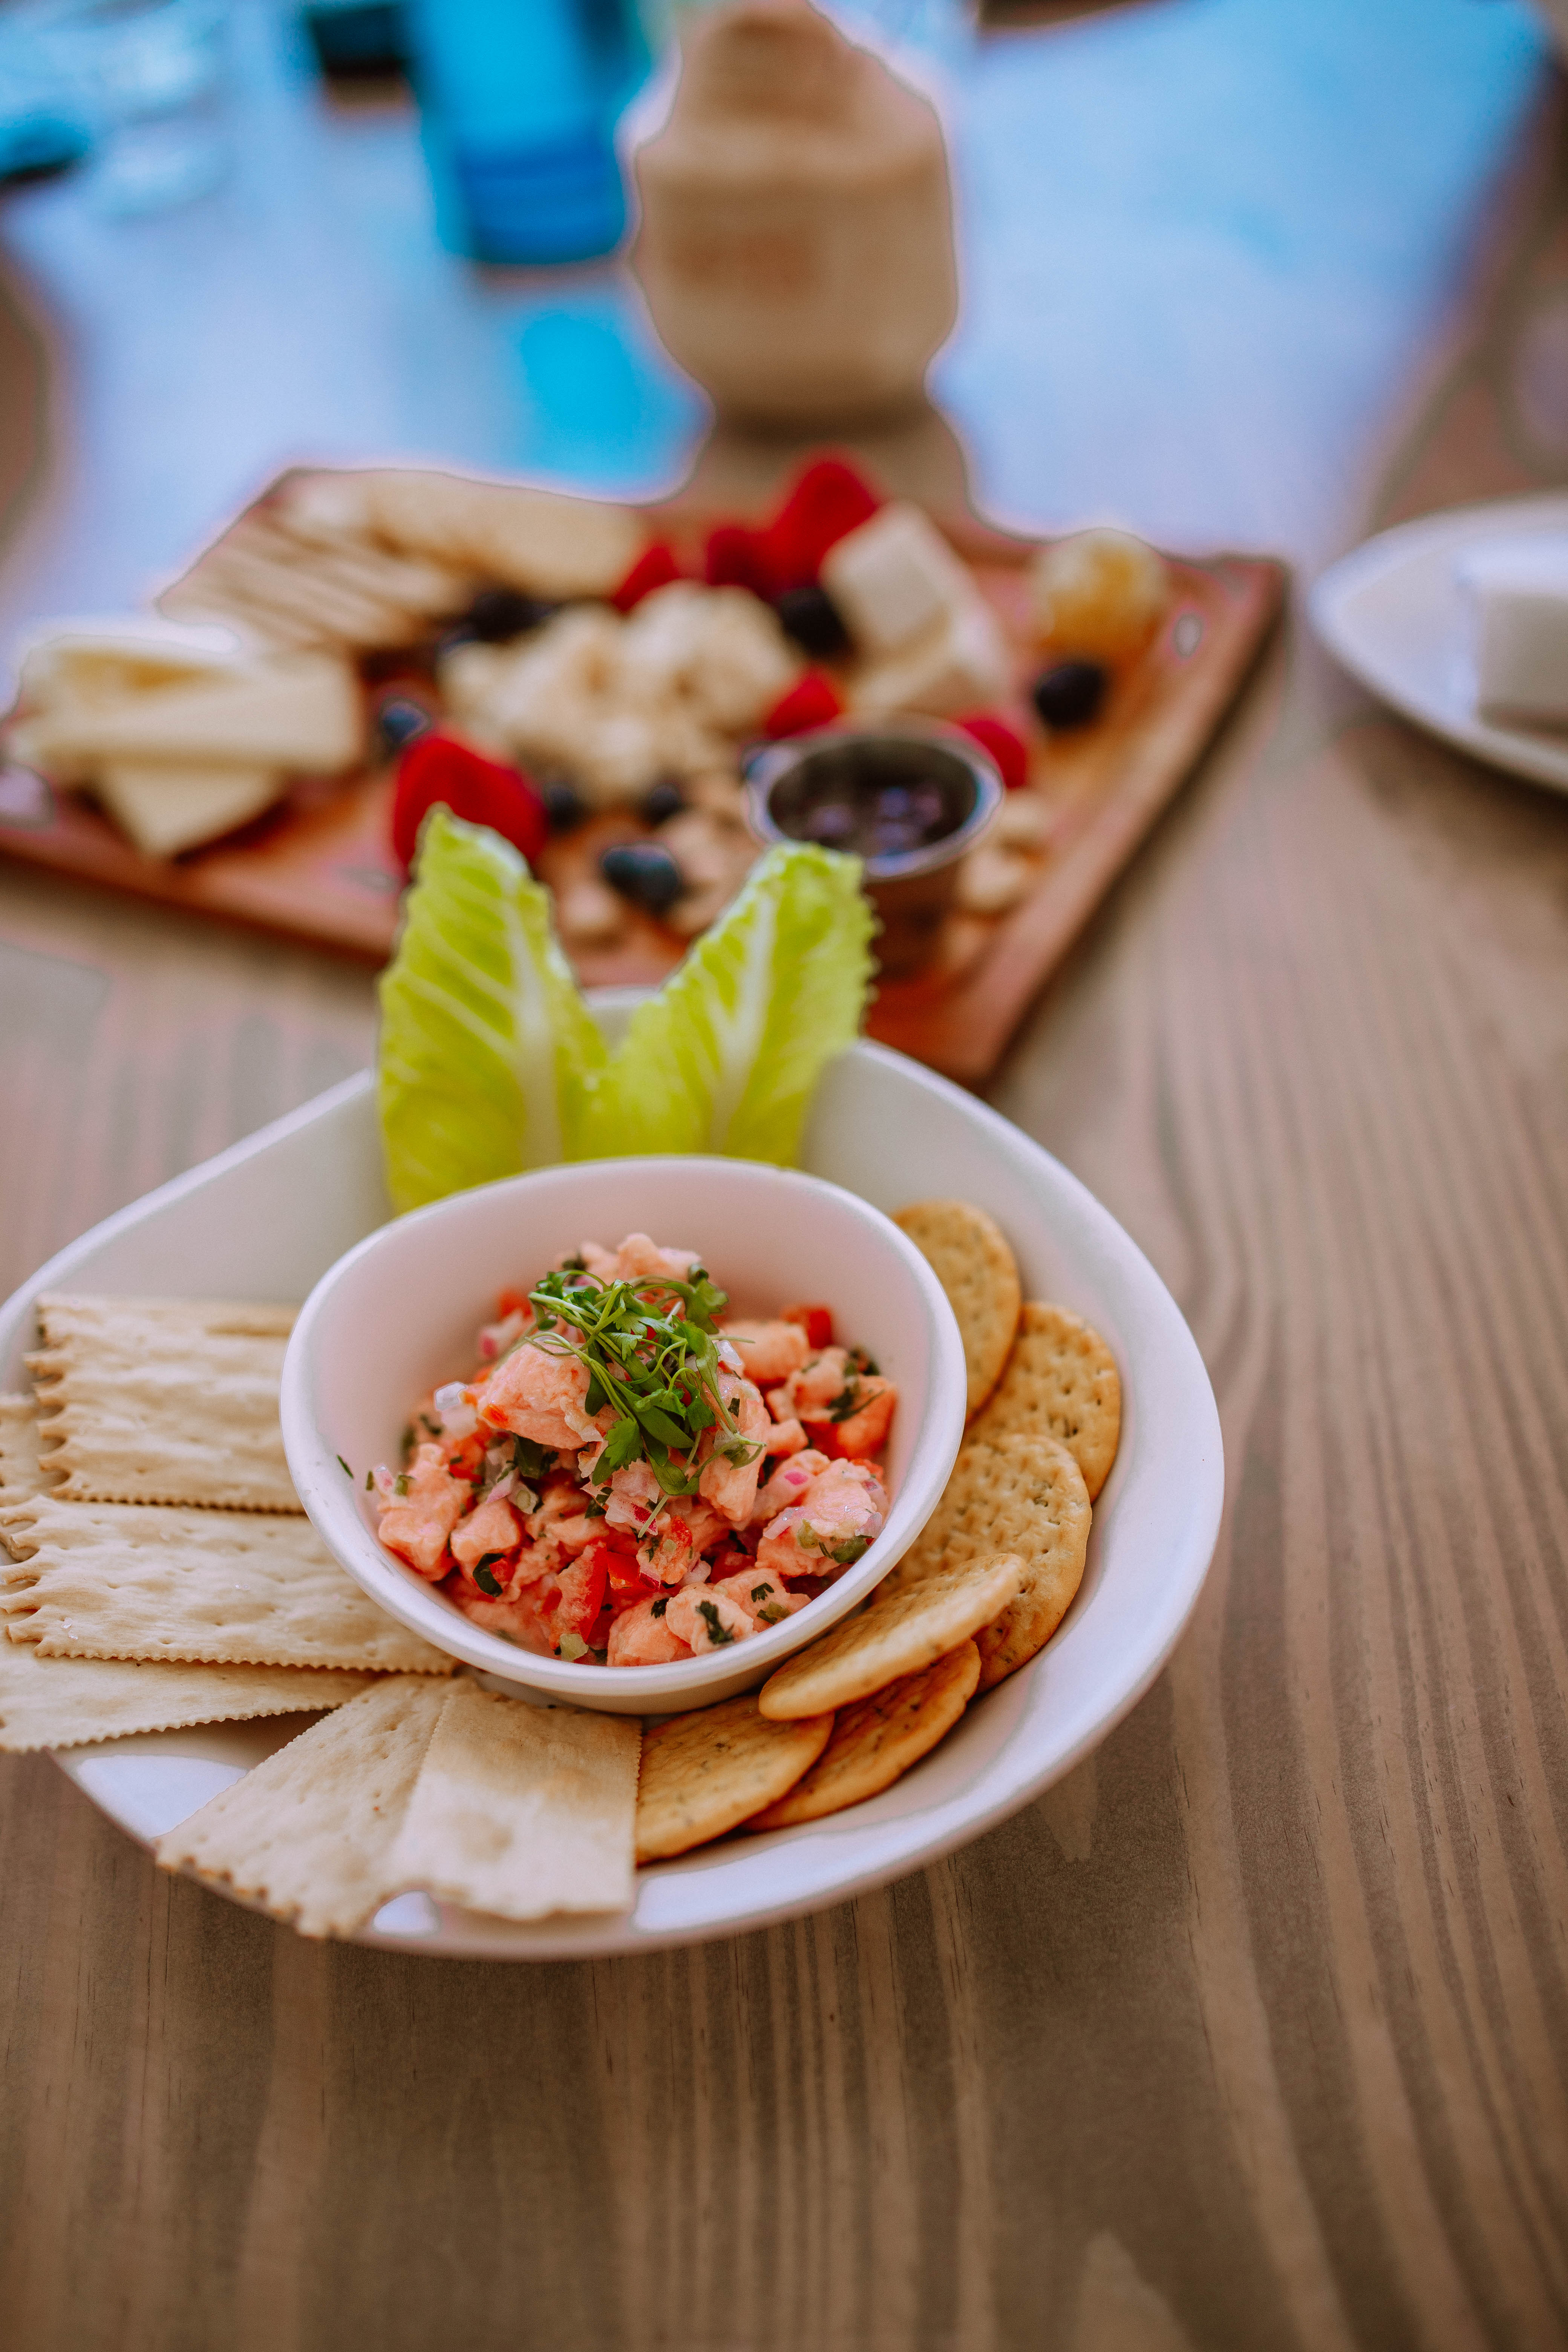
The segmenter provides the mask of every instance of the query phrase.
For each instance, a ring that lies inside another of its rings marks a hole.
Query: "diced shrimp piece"
[[[650,1598],[621,1612],[611,1623],[605,1662],[611,1666],[628,1666],[668,1663],[691,1654],[689,1646],[667,1623],[668,1605],[656,1615],[659,1603]]]
[[[461,1567],[471,1571],[482,1559],[510,1555],[517,1550],[522,1539],[522,1525],[507,1501],[489,1496],[456,1526],[450,1537],[451,1552]]]
[[[712,1593],[731,1599],[746,1612],[759,1628],[777,1622],[808,1603],[808,1595],[791,1592],[774,1571],[749,1564],[746,1570],[723,1578],[711,1585]]]
[[[532,1340],[519,1348],[497,1366],[475,1392],[480,1422],[489,1429],[505,1429],[554,1450],[575,1450],[597,1434],[596,1423],[584,1410],[590,1376],[586,1367],[576,1356],[552,1350]]]
[[[770,1408],[779,1422],[795,1417],[804,1422],[828,1419],[831,1408],[846,1388],[848,1368],[848,1352],[841,1348],[829,1348],[811,1359],[769,1396]]]
[[[445,1557],[448,1537],[472,1501],[472,1486],[452,1476],[439,1444],[420,1444],[407,1471],[390,1483],[377,1530],[381,1540],[423,1576],[436,1580],[447,1572]]]
[[[667,1586],[682,1584],[701,1556],[721,1536],[728,1533],[728,1523],[706,1498],[685,1498],[678,1505],[669,1507],[655,1522],[637,1557],[643,1574]]]
[[[857,1409],[837,1424],[837,1448],[843,1456],[862,1458],[876,1455],[887,1440],[897,1402],[897,1385],[880,1376],[860,1375],[856,1385]]]
[[[751,1381],[722,1370],[719,1375],[720,1395],[735,1414],[741,1438],[748,1448],[749,1458],[734,1463],[720,1451],[711,1452],[700,1475],[699,1490],[733,1528],[748,1524],[754,1505],[765,1444],[772,1424],[760,1393]]]
[[[650,1464],[639,1459],[612,1473],[609,1483],[610,1492],[605,1517],[607,1526],[640,1532],[661,1506],[664,1495]]]
[[[736,1348],[745,1377],[761,1389],[781,1382],[803,1368],[810,1352],[806,1332],[792,1321],[731,1319],[720,1324],[720,1333]]]
[[[784,1510],[765,1528],[758,1553],[758,1565],[787,1576],[819,1574],[849,1565],[868,1549],[884,1525],[887,1497],[873,1470],[860,1462],[836,1462],[813,1481],[803,1502]]]
[[[774,1424],[766,1440],[766,1454],[771,1456],[787,1456],[805,1449],[810,1442],[803,1425],[796,1418]]]
[[[607,1590],[607,1572],[603,1557],[595,1551],[576,1559],[558,1573],[555,1592],[546,1600],[543,1611],[545,1628],[553,1647],[558,1647],[568,1633],[584,1638],[603,1612]]]
[[[792,1506],[802,1502],[815,1479],[830,1466],[830,1456],[817,1450],[810,1448],[792,1454],[778,1465],[757,1496],[751,1524],[763,1523]]]
[[[547,1647],[535,1613],[526,1601],[471,1595],[465,1591],[459,1601],[463,1612],[473,1623],[526,1648],[542,1653]]]
[[[668,1249],[657,1245],[646,1234],[633,1233],[621,1242],[614,1258],[614,1273],[603,1279],[668,1281],[685,1281],[699,1260],[697,1253],[679,1248]],[[598,1273],[588,1255],[590,1245],[584,1244],[582,1254],[590,1271]]]
[[[686,1587],[670,1600],[665,1620],[671,1632],[686,1642],[693,1654],[701,1654],[744,1639],[756,1630],[753,1620],[743,1606],[728,1595],[719,1595],[705,1586]]]

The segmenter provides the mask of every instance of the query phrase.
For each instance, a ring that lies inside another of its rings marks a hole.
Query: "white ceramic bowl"
[[[1027,1297],[1057,1298],[1086,1317],[1109,1340],[1122,1372],[1124,1411],[1119,1459],[1096,1506],[1083,1585],[1057,1634],[1037,1659],[973,1705],[942,1745],[882,1795],[811,1825],[719,1843],[638,1872],[632,1914],[516,1923],[482,1917],[416,1893],[393,1898],[354,1940],[374,1947],[440,1957],[554,1959],[627,1954],[746,1932],[857,1895],[931,1863],[1006,1818],[1087,1756],[1133,1706],[1169,1656],[1197,1601],[1220,1522],[1225,1481],[1219,1423],[1204,1364],[1173,1299],[1131,1238],[1062,1164],[978,1100],[901,1055],[861,1041],[826,1071],[806,1128],[805,1166],[889,1212],[921,1196],[967,1197],[993,1213],[1016,1248]],[[39,1295],[55,1290],[299,1301],[338,1258],[387,1220],[373,1076],[366,1072],[114,1215],[39,1268],[0,1310],[0,1390],[25,1387]],[[58,1751],[61,1769],[129,1835],[148,1843],[172,1828],[300,1732],[295,1716],[121,1738]],[[623,994],[595,1005],[613,1041],[631,1001]]]
[[[752,1686],[862,1600],[919,1534],[942,1491],[961,1442],[965,1412],[965,1366],[954,1316],[926,1260],[883,1213],[840,1187],[800,1171],[720,1158],[659,1158],[582,1162],[532,1172],[442,1200],[384,1226],[340,1259],[315,1286],[300,1318],[283,1368],[280,1411],[289,1465],[301,1500],[323,1540],[372,1598],[413,1630],[458,1657],[537,1695],[612,1712],[647,1714],[712,1703]],[[698,1253],[739,1314],[768,1314],[802,1298],[830,1305],[840,1341],[864,1347],[900,1391],[886,1463],[891,1506],[882,1535],[826,1592],[784,1622],[727,1650],[660,1665],[618,1668],[533,1654],[476,1624],[379,1543],[364,1475],[374,1464],[394,1463],[415,1402],[435,1385],[469,1372],[476,1334],[503,1287],[527,1287],[591,1237],[612,1248],[633,1230]]]

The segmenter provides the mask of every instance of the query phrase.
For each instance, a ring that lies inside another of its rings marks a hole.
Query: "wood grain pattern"
[[[18,2352],[334,2352],[342,2343],[580,2352],[1552,2352],[1568,2336],[1568,1270],[1567,802],[1468,764],[1376,712],[1298,637],[1274,657],[1207,768],[1122,879],[1005,1068],[994,1098],[1080,1172],[1149,1250],[1188,1313],[1219,1392],[1232,1476],[1211,1584],[1173,1665],[1115,1736],[1041,1801],[943,1865],[813,1920],[688,1953],[524,1971],[313,1947],[154,1870],[39,1757],[0,1766],[0,2307]],[[353,1066],[368,1044],[368,984],[354,971],[0,876],[0,1283],[107,1210]],[[1568,380],[1540,322],[1568,289],[1568,176],[1557,116],[1542,124],[1538,178],[1414,437],[1388,467],[1387,507],[1568,477],[1568,460],[1521,428],[1521,382],[1539,424]]]

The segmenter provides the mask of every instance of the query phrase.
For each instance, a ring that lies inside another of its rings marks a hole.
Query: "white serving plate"
[[[1451,509],[1394,528],[1367,541],[1319,577],[1309,595],[1309,613],[1321,639],[1340,662],[1368,688],[1405,716],[1486,761],[1560,791],[1568,791],[1568,734],[1489,721],[1478,712],[1465,608],[1456,576],[1458,559],[1489,541],[1568,534],[1568,494],[1522,497]]]
[[[739,1837],[640,1873],[635,1910],[623,1916],[512,1925],[409,1895],[385,1906],[357,1940],[373,1946],[450,1956],[552,1958],[641,1951],[747,1931],[853,1896],[921,1866],[991,1827],[1051,1784],[1098,1744],[1148,1688],[1171,1654],[1197,1599],[1217,1536],[1223,1496],[1222,1434],[1207,1373],[1178,1308],[1142,1252],[1075,1177],[1002,1118],[910,1059],[863,1042],[836,1062],[822,1084],[808,1130],[805,1166],[887,1209],[944,1193],[985,1205],[1011,1237],[1029,1296],[1055,1298],[1083,1313],[1108,1339],[1121,1369],[1125,1409],[1119,1460],[1097,1507],[1083,1587],[1059,1632],[1042,1655],[976,1705],[936,1751],[883,1796],[816,1824],[752,1839]],[[386,1218],[371,1076],[357,1076],[107,1221],[58,1255],[0,1309],[0,1388],[22,1384],[37,1295],[47,1288],[301,1300],[333,1261]],[[298,1717],[140,1736],[58,1752],[61,1767],[121,1828],[149,1843],[298,1731]]]

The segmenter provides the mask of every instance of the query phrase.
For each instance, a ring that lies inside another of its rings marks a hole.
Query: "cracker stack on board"
[[[814,1822],[884,1791],[942,1739],[972,1703],[1044,1648],[1079,1591],[1093,1510],[1120,1440],[1120,1381],[1105,1342],[1066,1308],[1024,1300],[1012,1252],[994,1220],[968,1203],[928,1201],[897,1218],[932,1265],[956,1312],[968,1370],[969,1433],[933,1519],[863,1608],[780,1667],[756,1693],[649,1724],[489,1694],[374,1607],[315,1541],[289,1484],[277,1425],[277,1381],[293,1310],[202,1302],[43,1299],[36,1398],[0,1397],[0,1533],[14,1559],[0,1573],[0,1746],[23,1748],[295,1709],[331,1710],[162,1840],[158,1856],[315,1935],[352,1935],[390,1897],[413,1888],[510,1920],[630,1906],[635,1865],[679,1855],[734,1831],[761,1832]]]

